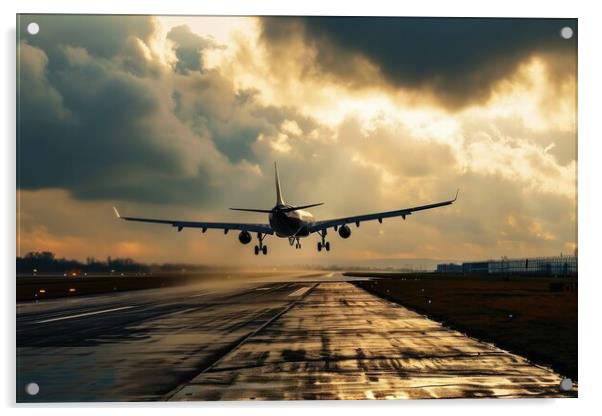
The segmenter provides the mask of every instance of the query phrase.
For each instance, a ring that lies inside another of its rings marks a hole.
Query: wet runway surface
[[[535,366],[520,357],[468,337],[404,308],[372,295],[331,273],[322,276],[294,275],[254,279],[232,286],[206,286],[157,289],[21,304],[17,308],[17,400],[21,402],[86,401],[202,400],[347,399],[494,397],[561,397],[577,393],[559,393],[560,376],[547,369]],[[39,383],[40,393],[29,397],[23,387],[30,382]]]

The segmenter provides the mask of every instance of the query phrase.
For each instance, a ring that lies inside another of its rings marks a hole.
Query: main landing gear
[[[301,247],[301,246],[300,242],[299,237],[295,237],[291,236],[290,238],[289,236],[289,243],[292,247],[294,243],[296,249],[300,249]]]
[[[267,255],[267,246],[263,245],[263,241],[266,237],[267,235],[262,234],[258,232],[257,236],[259,244],[254,247],[254,251],[255,255],[258,255],[260,251],[261,253],[262,251],[263,255]]]
[[[324,228],[324,230],[320,231],[320,233],[322,241],[317,243],[317,248],[319,252],[322,251],[322,248],[325,248],[326,251],[330,251],[330,242],[327,242],[326,239],[327,232]]]

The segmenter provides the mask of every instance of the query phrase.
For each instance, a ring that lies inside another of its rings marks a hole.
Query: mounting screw
[[[570,27],[566,26],[561,29],[560,34],[563,39],[571,39],[573,36],[573,29]]]
[[[569,378],[566,378],[562,379],[559,386],[560,390],[566,392],[572,390],[573,386],[573,383],[571,379]]]
[[[35,35],[39,33],[40,28],[38,24],[34,22],[32,22],[27,25],[27,32],[31,35]]]
[[[32,383],[28,383],[25,388],[27,394],[31,396],[34,396],[38,394],[40,390],[40,388],[38,384],[34,382],[30,382]]]

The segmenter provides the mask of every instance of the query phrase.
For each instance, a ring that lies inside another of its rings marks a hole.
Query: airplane
[[[396,210],[319,221],[315,221],[313,215],[303,209],[324,205],[321,203],[316,203],[298,206],[287,205],[283,199],[280,184],[277,164],[275,164],[276,205],[271,209],[229,208],[233,210],[268,214],[269,224],[252,223],[203,222],[131,217],[121,216],[116,207],[113,207],[116,217],[122,220],[164,224],[168,224],[178,228],[178,232],[185,228],[200,228],[203,233],[210,229],[222,229],[226,235],[230,230],[239,230],[238,240],[243,244],[249,244],[252,239],[251,233],[256,233],[258,243],[254,248],[255,255],[261,253],[267,256],[268,249],[264,242],[266,237],[272,235],[282,238],[288,238],[290,245],[297,249],[301,248],[300,239],[316,233],[322,238],[317,244],[317,251],[330,251],[331,247],[330,242],[326,240],[328,229],[332,228],[341,238],[346,239],[350,237],[352,231],[348,224],[355,224],[358,228],[361,222],[377,220],[382,224],[383,218],[400,217],[404,220],[414,212],[440,207],[453,204],[457,200],[459,189],[453,199],[430,204]]]

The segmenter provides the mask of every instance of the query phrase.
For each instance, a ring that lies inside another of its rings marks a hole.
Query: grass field
[[[414,310],[476,338],[494,343],[500,347],[526,357],[535,363],[551,367],[557,372],[574,380],[578,380],[577,357],[578,313],[577,278],[509,277],[448,277],[433,275],[391,275],[387,277],[380,275],[378,280],[354,283],[364,289]]]

